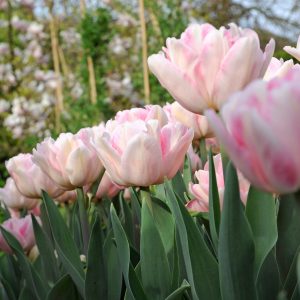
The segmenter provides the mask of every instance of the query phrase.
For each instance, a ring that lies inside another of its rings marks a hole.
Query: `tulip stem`
[[[89,227],[88,218],[86,210],[86,198],[83,191],[83,188],[77,188],[77,198],[79,209],[79,217],[81,226],[81,230],[83,242],[83,254],[87,255],[89,239],[90,232],[89,231]]]

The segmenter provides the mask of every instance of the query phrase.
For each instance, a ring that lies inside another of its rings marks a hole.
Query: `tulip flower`
[[[61,195],[53,199],[57,202],[62,203],[70,203],[74,202],[77,198],[77,194],[75,190],[71,190],[73,191],[66,191]]]
[[[199,155],[196,153],[195,152],[191,144],[189,148],[188,147],[187,155],[189,159],[191,168],[191,171],[194,172],[199,169],[202,165]]]
[[[32,223],[31,217],[32,216],[28,215],[25,217],[20,219],[16,218],[11,218],[7,220],[1,224],[2,227],[13,235],[19,242],[24,250],[25,251],[29,251],[35,244],[35,240]],[[11,249],[4,238],[1,232],[0,233],[0,249],[8,253],[12,253]]]
[[[26,197],[20,193],[15,184],[14,180],[10,177],[6,180],[6,183],[4,187],[0,189],[0,201],[4,203],[6,207],[10,208],[14,210],[19,210],[23,209],[30,210],[37,206],[39,202],[39,199]]]
[[[207,212],[209,209],[209,163],[207,162],[204,167],[204,170],[199,170],[195,172],[195,176],[199,183],[195,184],[190,183],[189,187],[190,193],[196,198],[187,203],[187,208],[192,211],[203,212]],[[213,157],[214,162],[216,178],[220,201],[221,206],[222,208],[223,202],[224,192],[225,186],[224,182],[222,162],[221,155],[219,154]],[[248,193],[250,185],[248,181],[244,178],[240,172],[238,172],[238,176],[240,193],[241,201],[245,204],[247,200]]]
[[[116,115],[114,119],[119,123],[130,122],[137,120],[148,121],[152,119],[154,119],[158,120],[161,126],[166,125],[168,121],[168,118],[163,109],[163,108],[158,105],[148,105],[144,107],[146,108],[134,108],[127,110],[119,111]]]
[[[65,189],[72,190],[77,187],[81,187],[94,182],[99,175],[102,168],[102,165],[94,149],[88,145],[86,140],[78,135],[74,135],[70,133],[61,133],[56,141],[48,137],[33,150],[33,160],[52,180]],[[101,134],[101,130],[99,130],[99,134]]]
[[[239,91],[252,81],[257,78],[263,77],[274,51],[275,44],[272,39],[266,47],[264,53],[260,48],[260,44],[258,36],[252,29],[242,29],[231,23],[228,28],[222,27],[218,30],[210,24],[191,24],[182,34],[180,39],[172,38],[168,38],[166,42],[166,46],[160,54],[151,55],[148,59],[148,64],[150,69],[158,79],[163,87],[165,87],[173,97],[178,102],[189,111],[200,114],[207,108],[212,108],[218,111],[223,104],[233,92]]]
[[[287,75],[282,78],[276,78],[268,82],[259,80],[251,84],[243,91],[236,93],[221,110],[221,116],[223,120],[212,110],[207,112],[206,115],[217,137],[223,145],[229,156],[235,165],[252,184],[266,191],[280,193],[287,193],[297,191],[300,187],[300,162],[299,157],[300,149],[299,128],[300,104],[300,70],[291,70]]]
[[[122,190],[123,188],[119,186],[112,182],[107,172],[105,172],[101,180],[96,193],[95,198],[97,199],[101,199],[105,196],[109,197],[107,198],[112,198],[118,194],[118,192]]]
[[[177,121],[194,130],[194,139],[197,140],[201,138],[212,137],[213,137],[213,133],[208,124],[207,118],[203,115],[196,114],[191,112],[187,110],[183,107],[177,102],[173,102],[172,104],[165,104],[164,109],[167,114],[170,121]]]
[[[20,154],[6,161],[6,167],[11,177],[14,179],[16,186],[20,193],[27,197],[32,198],[40,198],[42,195],[42,190],[46,191],[51,197],[56,197],[62,194],[65,191],[53,181],[47,174],[42,171],[40,167],[33,162],[32,158],[33,158],[32,154]]]
[[[294,64],[292,59],[285,61],[282,59],[278,59],[274,57],[273,56],[266,72],[263,79],[268,81],[276,77],[281,77],[285,76],[287,72],[291,69],[293,69],[300,68],[300,65],[298,64]]]
[[[283,48],[284,50],[285,51],[295,58],[299,61],[300,61],[300,37],[299,35],[296,47],[286,46]]]
[[[179,123],[170,123],[161,127],[158,120],[150,120],[146,122],[138,120],[131,122],[127,122],[117,125],[112,132],[105,132],[102,137],[96,137],[94,141],[94,146],[106,170],[112,181],[121,186],[147,186],[162,183],[165,177],[172,178],[183,164],[184,157],[193,138],[193,130],[186,127]]]

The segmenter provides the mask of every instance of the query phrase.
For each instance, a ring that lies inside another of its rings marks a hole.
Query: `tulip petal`
[[[210,96],[212,95],[213,87],[215,83],[215,79],[217,74],[223,58],[225,54],[225,51],[223,45],[223,39],[222,35],[220,31],[216,30],[209,32],[205,38],[203,46],[199,55],[199,60],[198,62],[201,72],[207,91]],[[199,79],[200,80],[199,76],[196,75]]]
[[[114,148],[110,145],[108,141],[109,137],[104,134],[103,135],[103,136],[95,141],[96,143],[95,149],[97,152],[98,156],[106,170],[112,181],[120,185],[125,185],[125,183],[121,176],[120,177],[121,160],[119,155]]]
[[[163,180],[163,178],[160,178],[162,163],[162,156],[158,141],[154,138],[144,133],[140,133],[132,138],[129,142],[123,154],[121,164],[121,175],[124,180],[128,184],[140,186],[148,186],[155,183],[159,180]]]
[[[268,43],[265,48],[263,64],[260,71],[260,76],[258,77],[263,77],[266,72],[271,60],[274,53],[275,47],[275,42],[272,38]]]
[[[167,89],[169,93],[173,96],[175,100],[179,102],[185,108],[196,113],[200,113],[207,105],[206,101],[203,95],[207,94],[206,89],[202,83],[203,87],[197,89],[194,81],[193,83],[193,79],[188,78],[186,74],[182,73],[179,69],[161,54],[151,55],[148,59],[148,64],[150,69],[153,73],[158,79],[163,87]],[[202,89],[202,94],[198,91]],[[199,81],[197,84],[201,84]]]
[[[262,58],[256,54],[258,49],[257,40],[254,38],[240,38],[229,50],[224,58],[219,71],[216,77],[214,89],[213,94],[214,103],[216,107],[221,107],[222,105],[228,98],[232,93],[241,89],[248,83],[252,73],[253,69],[253,65],[257,63],[257,57]]]

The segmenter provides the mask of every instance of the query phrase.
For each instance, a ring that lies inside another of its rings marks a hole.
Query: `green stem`
[[[81,227],[82,236],[83,242],[83,246],[84,254],[87,255],[89,241],[90,231],[89,226],[87,213],[86,208],[87,207],[86,198],[83,191],[83,188],[77,188],[77,198],[79,209],[79,216]]]

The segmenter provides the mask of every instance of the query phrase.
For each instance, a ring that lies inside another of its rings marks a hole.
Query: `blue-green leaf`
[[[208,156],[209,164],[209,223],[211,236],[214,247],[214,248],[217,252],[218,246],[218,241],[220,222],[220,204],[219,195],[216,177],[214,163],[213,156],[211,151],[209,151],[209,158]]]
[[[94,300],[103,299],[107,299],[107,276],[106,267],[104,261],[102,235],[100,220],[97,214],[96,215],[95,221],[93,225],[88,249],[87,264],[87,268],[85,286],[85,295],[86,299]]]
[[[289,273],[296,254],[298,249],[300,245],[300,228],[299,224],[300,216],[300,199],[299,194],[280,195],[279,209],[277,221],[278,227],[278,241],[276,245],[276,251],[277,259],[281,275],[282,281],[285,281]],[[293,281],[296,285],[296,274],[297,273],[293,272]],[[289,295],[292,293],[289,291]],[[290,275],[290,280],[292,279]]]
[[[165,185],[168,199],[168,203],[171,209],[179,235],[181,248],[184,260],[188,280],[191,286],[191,292],[194,299],[220,299],[220,295],[218,271],[217,263],[206,244],[201,233],[181,201],[178,201],[174,193],[170,182],[166,182]]]
[[[67,299],[74,300],[79,299],[76,287],[73,282],[71,277],[67,274],[58,280],[49,292],[46,299],[49,300]]]
[[[184,280],[179,288],[177,289],[169,295],[166,299],[167,300],[181,300],[183,296],[184,293],[189,289],[190,289],[190,287],[189,283],[185,280]]]
[[[252,300],[257,299],[254,276],[254,267],[255,251],[253,238],[250,226],[245,215],[240,198],[238,180],[236,172],[232,164],[228,163],[226,178],[225,190],[223,208],[220,227],[219,240],[219,248],[218,252],[221,292],[223,300]]]
[[[275,245],[277,240],[278,235],[277,230],[276,207],[275,199],[273,198],[272,194],[265,192],[259,190],[251,186],[248,196],[247,200],[246,209],[246,214],[247,218],[252,230],[254,240],[255,248],[255,259],[254,268],[255,278],[256,280],[258,275],[261,267],[268,254]]]
[[[8,244],[14,252],[17,257],[23,275],[30,289],[31,293],[37,297],[37,299],[45,299],[49,287],[46,283],[42,281],[39,275],[29,262],[23,251],[22,247],[16,238],[9,232],[4,229],[5,228],[0,227],[3,236]]]
[[[53,283],[56,282],[59,277],[59,272],[58,267],[57,260],[54,253],[54,249],[50,241],[38,223],[35,217],[32,214],[32,221],[35,237],[36,243],[39,250],[39,253],[41,258],[43,269],[45,276],[49,282]]]
[[[111,218],[113,229],[114,235],[116,240],[118,256],[124,278],[125,283],[130,297],[134,299],[147,299],[147,298],[143,290],[140,282],[135,273],[130,261],[130,250],[129,243],[127,239],[126,234],[122,226],[114,208],[112,203],[110,211],[111,213]]]
[[[142,208],[141,242],[140,246],[141,264],[141,272],[143,285],[145,292],[150,299],[164,299],[170,293],[171,287],[171,275],[167,257],[163,243],[155,224],[154,218],[151,212],[157,204],[151,202],[151,198],[147,192],[143,192],[142,197],[143,201]],[[145,199],[148,198],[148,201]]]
[[[50,225],[58,256],[67,272],[72,278],[77,287],[80,293],[84,298],[84,284],[85,276],[79,254],[74,241],[68,228],[59,212],[57,207],[47,193],[43,192],[43,198],[47,215],[49,220]]]

